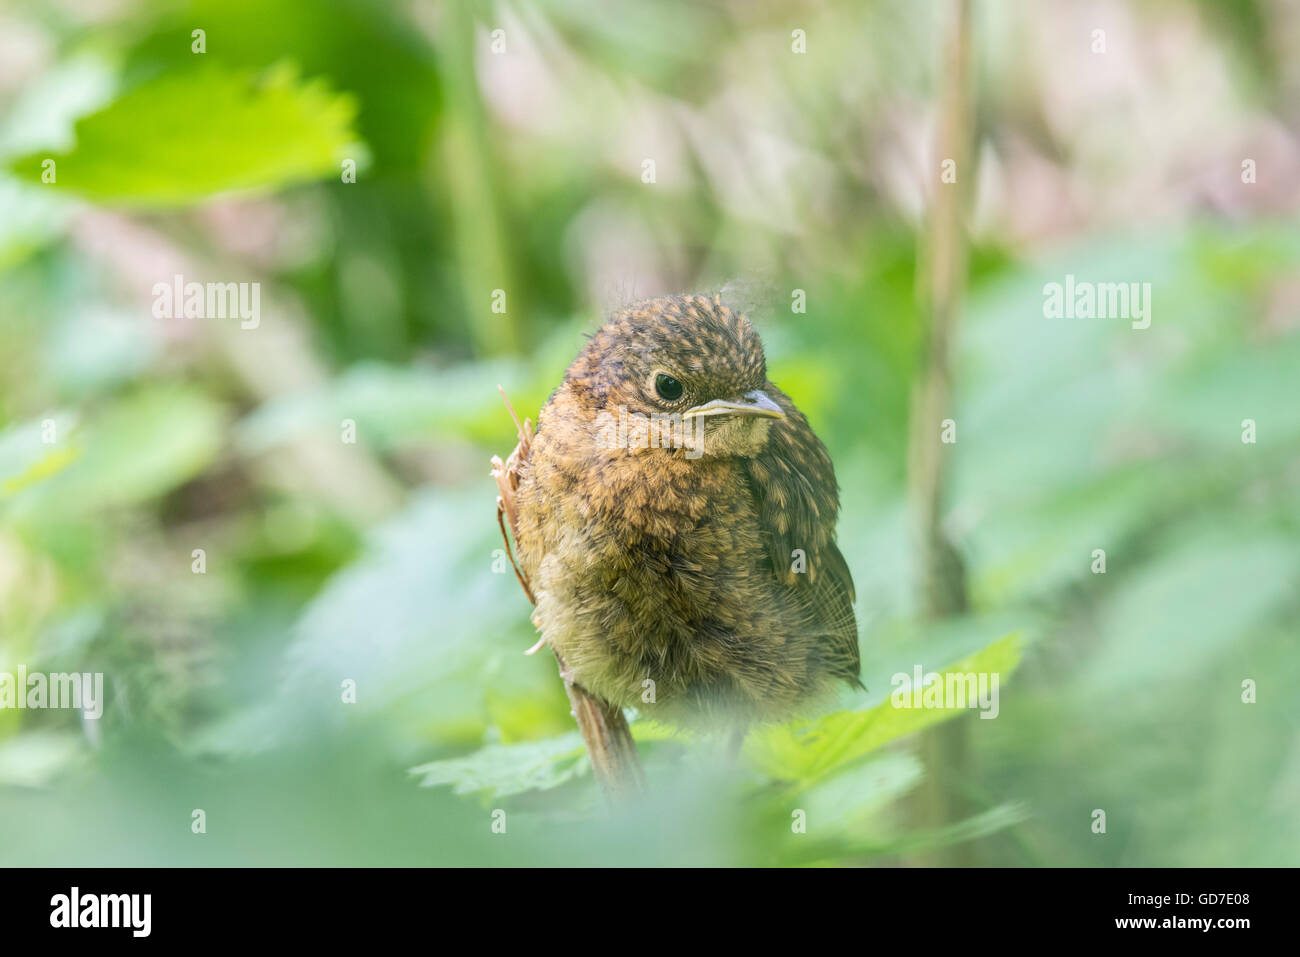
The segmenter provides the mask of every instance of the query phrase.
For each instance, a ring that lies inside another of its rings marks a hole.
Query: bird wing
[[[767,538],[772,569],[778,580],[790,589],[793,602],[804,611],[811,627],[825,633],[824,651],[831,672],[852,682],[858,682],[859,666],[857,627],[852,605],[855,600],[855,588],[850,570],[833,538],[839,505],[838,489],[829,453],[785,392],[768,382],[764,389],[781,407],[786,417],[773,422],[764,450],[746,462],[750,484],[758,508],[759,522]]]

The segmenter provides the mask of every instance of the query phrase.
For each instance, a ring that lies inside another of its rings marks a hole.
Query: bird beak
[[[780,419],[786,417],[780,406],[761,390],[755,390],[745,394],[741,400],[729,400],[717,399],[701,405],[693,407],[681,414],[684,418],[731,414],[759,416]]]

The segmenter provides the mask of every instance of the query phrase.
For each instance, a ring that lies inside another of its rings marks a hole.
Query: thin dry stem
[[[967,265],[967,239],[964,226],[972,171],[971,17],[970,0],[953,0],[944,48],[943,83],[937,158],[955,161],[956,182],[938,184],[930,211],[921,294],[928,308],[925,351],[914,398],[911,441],[910,483],[920,531],[921,597],[922,615],[933,620],[959,616],[967,610],[966,570],[943,525],[946,447],[939,440],[941,421],[951,416],[951,352],[960,313]],[[966,801],[952,788],[968,770],[967,726],[952,720],[929,732],[922,741],[923,758],[930,773],[918,794],[919,823],[933,828],[950,822],[964,814]],[[974,862],[970,844],[934,851],[928,863],[965,866]]]

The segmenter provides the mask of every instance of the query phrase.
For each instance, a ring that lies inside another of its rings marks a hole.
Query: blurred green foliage
[[[947,522],[966,562],[972,613],[940,624],[918,616],[906,470],[909,414],[922,342],[917,266],[929,161],[922,147],[935,94],[937,11],[924,4],[736,5],[175,0],[83,13],[13,2],[3,14],[34,54],[0,88],[0,669],[104,671],[110,700],[98,723],[64,711],[0,711],[0,860],[7,864],[912,864],[933,848],[971,840],[982,863],[1103,865],[1294,864],[1300,787],[1300,403],[1300,231],[1277,185],[1241,193],[1238,164],[1265,127],[1289,143],[1267,177],[1298,152],[1295,119],[1272,112],[1300,82],[1272,48],[1262,5],[1119,5],[1110,61],[1069,61],[1092,27],[1012,4],[976,4],[982,182],[957,357]],[[844,495],[839,542],[857,581],[865,683],[819,716],[754,733],[735,768],[718,759],[719,743],[633,721],[653,789],[641,805],[603,809],[551,661],[521,654],[535,639],[523,593],[501,563],[487,458],[514,445],[497,384],[532,417],[606,307],[646,294],[713,291],[749,312],[765,337],[771,377],[793,396],[831,449]],[[889,707],[892,675],[925,669],[1001,673],[999,718]],[[174,276],[262,284],[262,324],[154,318],[149,290]],[[1152,283],[1153,322],[1044,319],[1041,287],[1065,277]],[[968,724],[968,766],[926,767],[914,735],[943,718]],[[909,803],[927,777],[964,795],[972,815],[919,828]],[[1123,46],[1140,31],[1182,39],[1207,70],[1162,69]],[[1120,63],[1160,92],[1143,115],[1109,86]],[[1225,154],[1169,146],[1236,137]],[[809,54],[790,54],[791,29],[807,30]],[[207,834],[190,833],[192,809],[207,811]],[[490,831],[495,808],[508,810],[507,835]],[[645,156],[657,158],[657,182],[641,182]],[[806,291],[807,313],[790,311],[792,289]],[[1141,151],[1127,144],[1163,120]]]

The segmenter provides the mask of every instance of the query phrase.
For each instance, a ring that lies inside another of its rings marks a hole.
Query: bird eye
[[[655,380],[655,388],[658,395],[666,401],[675,401],[682,396],[684,388],[680,381],[669,375],[662,373],[658,373]]]

